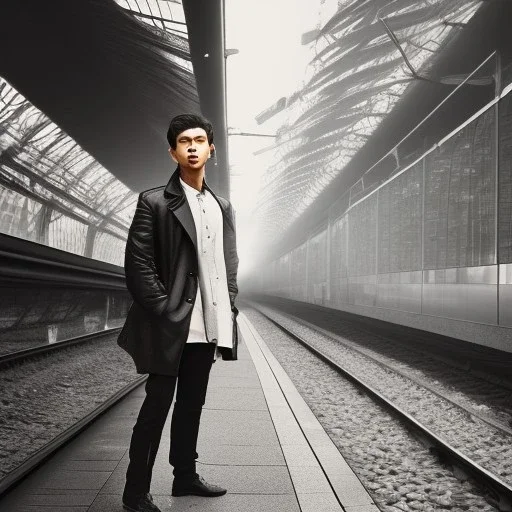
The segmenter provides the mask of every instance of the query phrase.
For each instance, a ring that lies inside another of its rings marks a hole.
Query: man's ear
[[[212,144],[210,144],[210,152],[209,157],[213,157],[215,153],[215,146],[212,142]]]
[[[178,161],[175,155],[175,151],[170,147],[169,146],[168,151],[170,156],[174,162],[178,163]]]

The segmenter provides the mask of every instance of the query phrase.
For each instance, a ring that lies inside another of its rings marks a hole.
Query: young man
[[[149,373],[146,389],[146,396],[133,431],[129,453],[130,459],[123,496],[124,507],[132,512],[159,512],[149,492],[153,467],[165,421],[177,386],[177,395],[171,426],[170,464],[174,467],[173,496],[195,495],[212,497],[225,494],[226,490],[206,482],[196,474],[196,448],[201,412],[204,404],[210,369],[217,352],[229,360],[232,347],[232,314],[237,293],[236,281],[238,262],[236,247],[234,213],[229,202],[213,193],[204,180],[206,162],[214,152],[212,125],[200,116],[185,113],[172,119],[167,136],[170,145],[169,154],[178,165],[167,186],[141,192],[127,240],[125,266],[127,286],[134,300],[118,342],[132,357],[139,373]]]

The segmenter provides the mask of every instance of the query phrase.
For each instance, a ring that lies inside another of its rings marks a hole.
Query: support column
[[[93,254],[94,244],[96,235],[98,231],[97,227],[93,225],[89,225],[87,230],[86,243],[84,252],[84,256],[91,258],[92,258]]]

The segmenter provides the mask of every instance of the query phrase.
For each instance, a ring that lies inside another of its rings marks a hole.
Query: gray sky
[[[311,51],[300,43],[302,33],[314,29],[319,20],[318,13],[319,0],[260,0],[256,2],[241,2],[237,0],[226,0],[226,48],[237,48],[241,53],[228,57],[227,65],[228,125],[240,131],[262,133],[274,133],[279,125],[278,119],[273,119],[259,126],[254,117],[283,96],[288,96],[300,87],[305,75],[306,64],[312,57]],[[237,212],[238,240],[242,274],[250,258],[249,250],[252,212],[259,187],[261,174],[272,159],[272,151],[255,158],[252,153],[274,142],[269,138],[235,136],[229,138],[229,151],[232,174],[232,201]]]

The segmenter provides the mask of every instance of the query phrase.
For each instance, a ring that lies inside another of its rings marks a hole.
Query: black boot
[[[190,495],[209,497],[217,497],[226,494],[227,490],[215,485],[207,483],[203,478],[198,475],[196,475],[194,479],[186,481],[175,479],[173,483],[172,496],[176,497]]]
[[[161,512],[159,508],[154,504],[151,494],[149,493],[131,495],[124,492],[122,500],[124,508],[132,512]]]

